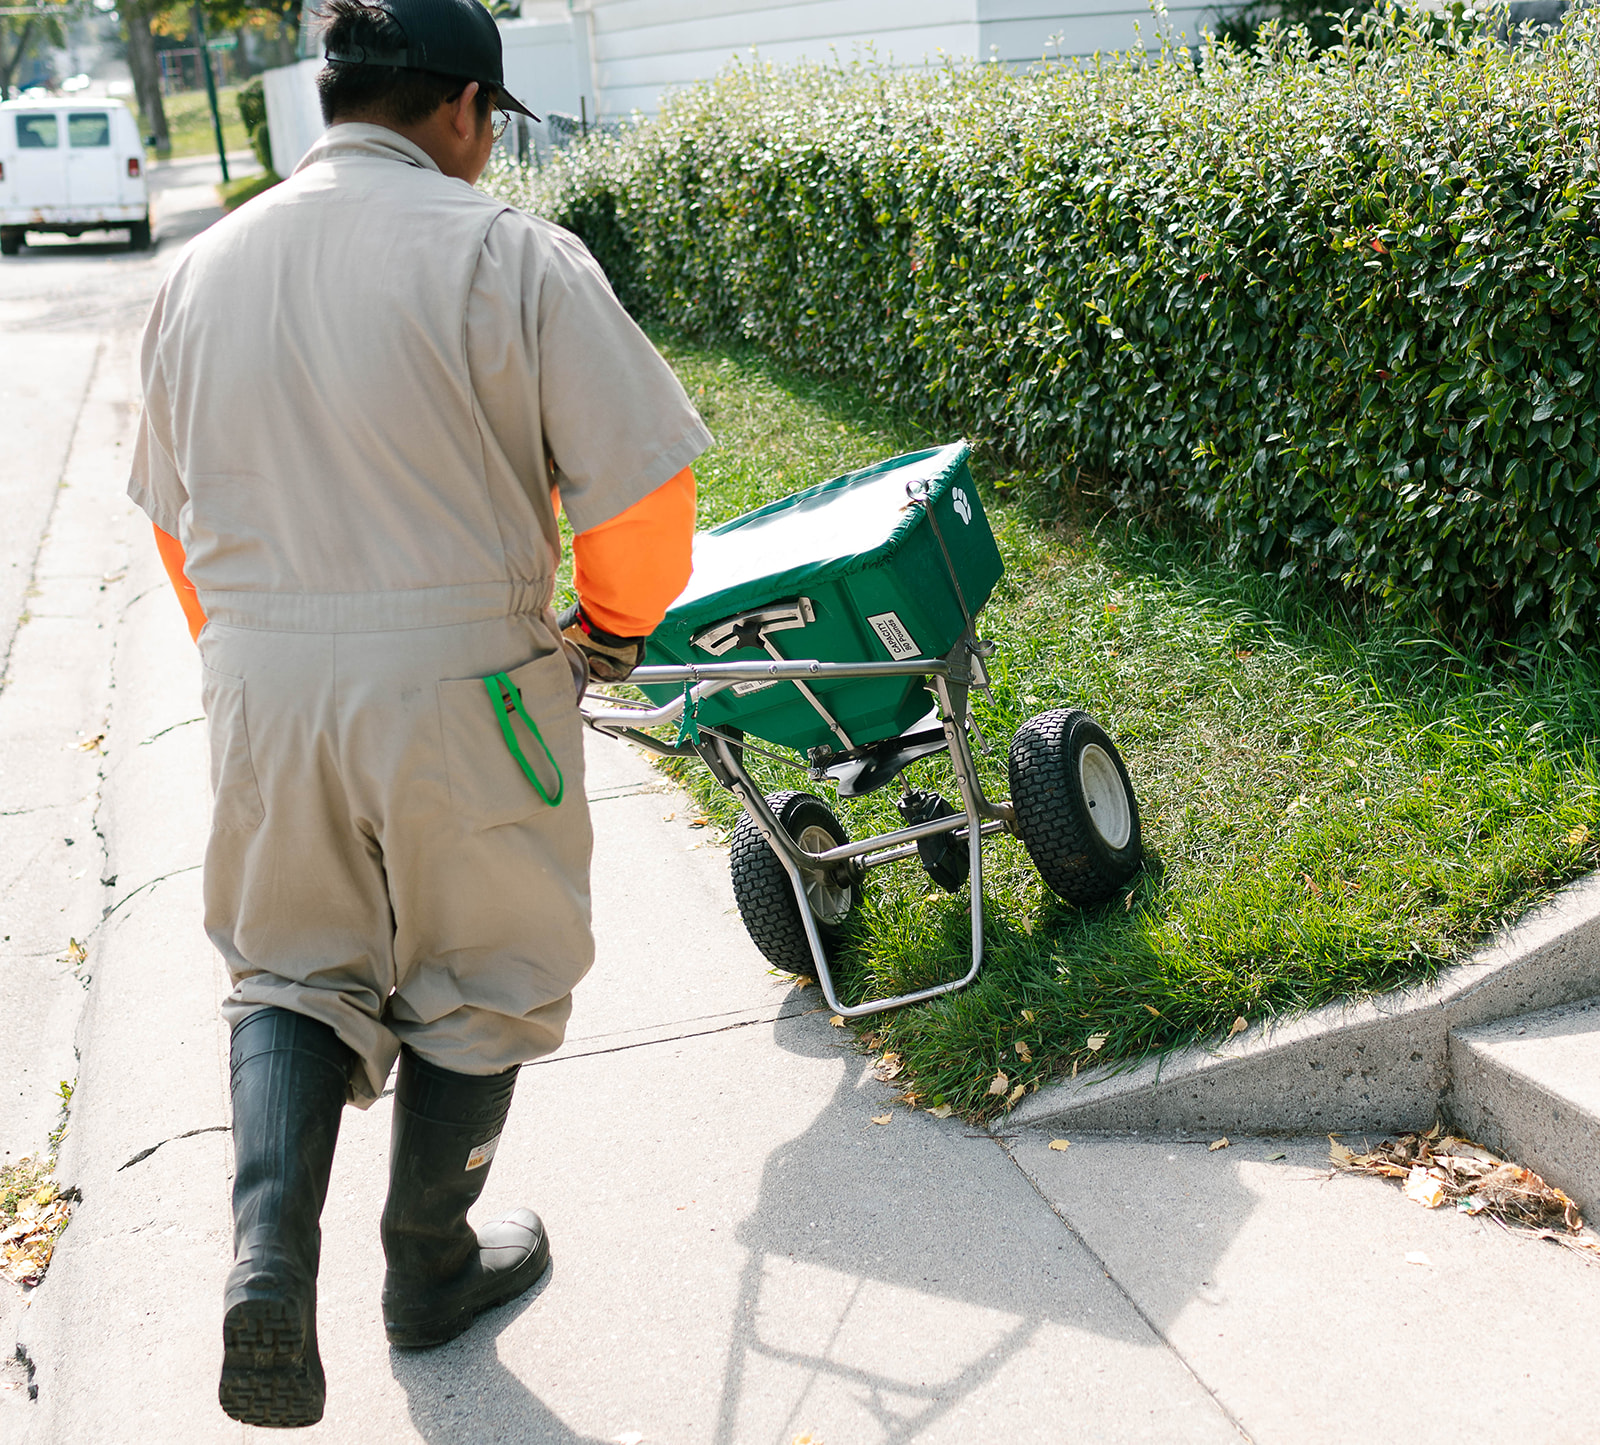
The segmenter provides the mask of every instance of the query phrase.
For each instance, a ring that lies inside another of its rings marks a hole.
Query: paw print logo
[[[970,525],[973,510],[969,499],[963,489],[957,487],[952,494],[954,507],[964,525]]]

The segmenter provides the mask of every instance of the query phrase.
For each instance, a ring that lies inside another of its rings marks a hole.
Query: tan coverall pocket
[[[441,681],[437,684],[445,763],[453,809],[468,829],[483,829],[516,822],[551,808],[525,775],[509,749],[497,715],[497,706],[482,678]],[[573,676],[564,653],[558,650],[508,672],[509,681],[521,694],[523,708],[538,729],[544,748],[517,716],[510,719],[515,738],[547,793],[554,798],[568,772],[576,774],[581,752],[580,724],[574,703]]]
[[[264,819],[264,808],[252,759],[248,733],[244,680],[218,672],[202,664],[202,702],[208,725],[211,785],[213,797],[212,830],[246,830],[258,827]]]

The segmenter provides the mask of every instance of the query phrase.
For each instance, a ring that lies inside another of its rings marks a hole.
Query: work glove
[[[558,617],[558,624],[563,638],[575,645],[583,655],[593,678],[600,683],[618,683],[624,681],[643,660],[646,639],[642,637],[618,637],[599,628],[585,614],[580,602],[575,602]]]

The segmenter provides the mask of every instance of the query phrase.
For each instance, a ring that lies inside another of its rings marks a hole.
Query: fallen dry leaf
[[[892,1111],[883,1115],[871,1116],[871,1122],[875,1125],[881,1126],[889,1124],[893,1117]]]
[[[1004,1095],[1009,1089],[1009,1080],[1004,1071],[999,1071],[988,1086],[987,1093],[992,1096]]]
[[[1028,1009],[1021,1010],[1021,1018],[1028,1023],[1032,1023],[1036,1022],[1036,1015],[1034,1010]]]
[[[1590,839],[1590,831],[1586,825],[1580,825],[1568,833],[1566,840],[1569,845],[1576,848],[1584,846]]]
[[[1432,1267],[1432,1260],[1424,1251],[1410,1251],[1405,1254],[1405,1261],[1410,1264],[1427,1267]]]
[[[875,1075],[881,1082],[888,1082],[894,1080],[901,1072],[903,1068],[903,1060],[897,1052],[886,1052],[875,1062],[874,1069]]]
[[[945,1104],[941,1104],[930,1108],[927,1112],[934,1117],[942,1120],[950,1117],[953,1112],[952,1106]]]
[[[1242,1016],[1237,1016],[1229,1030],[1228,1037],[1232,1037],[1237,1034],[1244,1031],[1248,1028],[1248,1021]]]
[[[1506,1225],[1535,1232],[1538,1237],[1551,1237],[1600,1264],[1600,1237],[1586,1228],[1575,1201],[1532,1171],[1505,1160],[1467,1139],[1445,1134],[1441,1123],[1426,1133],[1401,1135],[1357,1156],[1330,1137],[1332,1162],[1341,1169],[1401,1179],[1405,1196],[1430,1209],[1449,1203],[1468,1214],[1488,1213]]]
[[[1230,1147],[1230,1140],[1225,1136],[1208,1143],[1208,1152],[1213,1152]]]
[[[1406,1197],[1428,1209],[1438,1208],[1445,1201],[1445,1186],[1443,1178],[1421,1165],[1413,1165],[1409,1171],[1403,1185],[1403,1192]]]
[[[1008,1109],[1012,1107],[1023,1097],[1026,1092],[1027,1087],[1025,1083],[1018,1083],[1010,1092],[1006,1100],[1006,1106]]]
[[[1267,1162],[1275,1162],[1285,1160],[1287,1157],[1286,1153],[1280,1152],[1268,1156]]]
[[[616,1437],[616,1445],[642,1445],[646,1438],[642,1432],[636,1431],[628,1431]]]
[[[1048,1148],[1053,1151],[1064,1152],[1070,1147],[1070,1141],[1063,1138],[1054,1139],[1049,1142]]]
[[[1086,1048],[1092,1052],[1097,1052],[1104,1048],[1107,1041],[1107,1035],[1101,1033],[1091,1035],[1086,1041]]]
[[[676,812],[675,811],[662,814],[662,820],[670,822],[676,819]]]
[[[1029,1046],[1025,1041],[1019,1040],[1014,1044],[1015,1051],[1019,1058],[1024,1062],[1031,1062],[1033,1057]]]
[[[74,938],[69,938],[69,943],[65,958],[74,968],[80,965],[87,959],[87,952],[86,947]]]
[[[846,1021],[843,1016],[837,1014],[830,1017],[829,1021],[830,1025],[836,1028],[842,1028],[846,1026]]]
[[[104,732],[81,740],[76,746],[78,750],[86,752],[99,751],[106,738]]]

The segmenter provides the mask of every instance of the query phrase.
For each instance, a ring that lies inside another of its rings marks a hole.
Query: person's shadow
[[[534,1288],[506,1306],[483,1315],[462,1337],[442,1347],[421,1351],[389,1349],[392,1375],[405,1392],[411,1420],[421,1438],[436,1445],[458,1445],[475,1441],[525,1442],[529,1445],[611,1445],[597,1438],[573,1430],[542,1402],[499,1360],[498,1336],[550,1286],[554,1264]]]
[[[1025,1352],[1050,1347],[1044,1331],[1066,1327],[1142,1347],[1151,1343],[1147,1324],[1108,1296],[1103,1267],[1038,1197],[1019,1169],[994,1167],[1001,1145],[987,1133],[893,1108],[892,1128],[863,1127],[882,1087],[867,1079],[872,1065],[812,1017],[793,1017],[774,1024],[777,1041],[790,1054],[847,1062],[833,1097],[806,1131],[773,1151],[766,1160],[756,1205],[738,1229],[746,1251],[713,1440],[719,1445],[788,1440],[807,1423],[804,1412],[845,1394],[871,1417],[882,1442],[912,1442],[981,1394]],[[1219,1253],[1254,1201],[1241,1186],[1207,1244]],[[938,1345],[922,1353],[911,1341],[924,1336]]]

